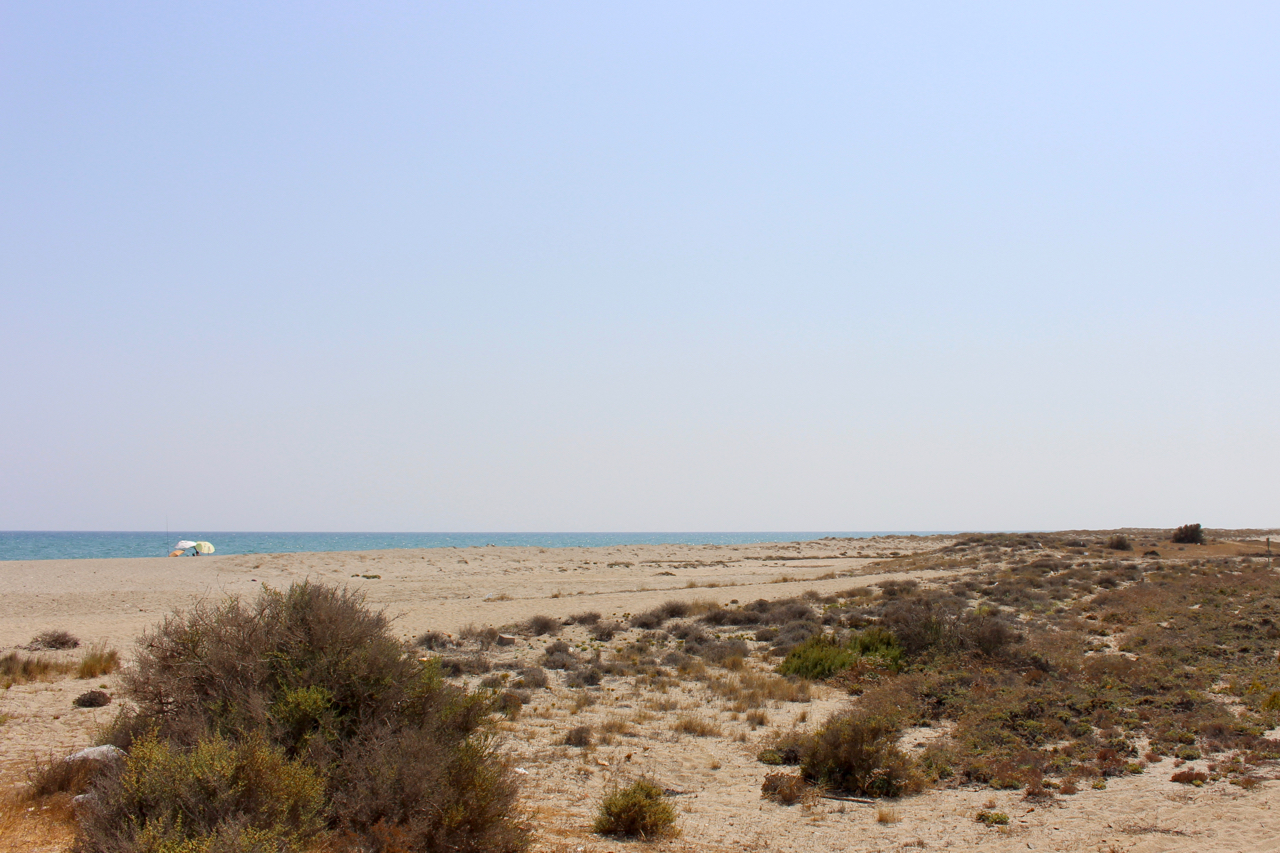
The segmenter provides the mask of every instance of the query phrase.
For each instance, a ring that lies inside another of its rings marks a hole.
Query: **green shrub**
[[[287,759],[282,750],[257,737],[237,743],[212,735],[188,750],[146,734],[135,742],[121,772],[100,777],[81,812],[78,850],[84,853],[113,853],[133,850],[139,853],[254,853],[267,850],[289,853],[307,848],[323,830],[324,785],[316,771],[300,762]]]
[[[895,745],[899,726],[886,716],[853,711],[834,715],[801,745],[802,771],[807,779],[851,794],[875,797],[895,797],[918,789],[920,785],[919,775],[912,760]]]
[[[1204,544],[1205,540],[1203,530],[1200,524],[1189,524],[1178,527],[1171,536],[1171,542],[1181,544]]]
[[[850,666],[857,657],[847,646],[838,643],[829,635],[819,634],[810,637],[790,651],[778,668],[779,673],[785,675],[793,675],[811,679],[824,679]]]
[[[676,812],[660,787],[650,780],[641,778],[625,788],[615,790],[607,794],[602,802],[593,827],[596,834],[646,838],[661,838],[675,833]]]

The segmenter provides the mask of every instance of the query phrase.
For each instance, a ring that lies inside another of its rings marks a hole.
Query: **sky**
[[[1280,6],[1270,3],[249,3],[0,3],[0,530],[574,531],[967,530],[1280,525],[1273,471],[1280,456]]]

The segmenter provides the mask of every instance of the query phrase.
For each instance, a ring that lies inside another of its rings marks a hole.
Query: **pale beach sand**
[[[502,722],[504,749],[524,772],[524,801],[538,827],[536,850],[595,852],[628,849],[720,851],[796,851],[857,850],[1263,851],[1280,849],[1280,781],[1268,781],[1249,792],[1221,782],[1197,789],[1169,781],[1171,761],[1152,765],[1146,773],[1108,780],[1108,787],[1044,803],[1025,802],[1021,792],[972,787],[938,790],[878,805],[820,799],[809,806],[783,807],[760,798],[761,780],[772,770],[754,757],[773,732],[795,725],[812,725],[852,700],[837,690],[818,685],[810,703],[780,703],[768,709],[769,727],[756,730],[714,710],[700,686],[682,686],[666,696],[681,713],[704,713],[717,719],[722,735],[700,738],[674,732],[667,717],[652,711],[654,696],[616,679],[606,681],[597,704],[575,711],[557,673],[552,673],[552,689],[539,691],[517,720]],[[596,610],[606,618],[644,611],[672,599],[725,602],[792,597],[812,588],[824,593],[907,575],[874,564],[881,559],[945,546],[945,538],[887,537],[875,539],[722,546],[632,546],[591,549],[483,548],[137,559],[0,562],[0,650],[7,652],[46,629],[67,629],[87,643],[102,641],[120,649],[127,661],[139,634],[174,609],[307,579],[354,586],[392,617],[395,633],[409,639],[431,629],[455,634],[466,624],[504,626],[541,614],[558,617]],[[73,678],[14,686],[0,696],[0,781],[12,787],[37,757],[62,754],[91,743],[95,726],[110,718],[116,708],[76,709],[70,700],[101,683],[114,693],[116,675],[87,682]],[[592,836],[589,823],[607,786],[647,772],[677,794],[682,836],[650,845]],[[612,742],[586,751],[558,744],[569,727],[614,721],[621,732]],[[490,654],[494,662],[532,660],[550,638],[523,638]],[[987,828],[973,819],[982,807],[1007,812],[1009,828]],[[586,636],[576,625],[560,636],[572,644]],[[878,822],[880,805],[894,809],[896,822]],[[943,571],[908,573],[922,583]]]

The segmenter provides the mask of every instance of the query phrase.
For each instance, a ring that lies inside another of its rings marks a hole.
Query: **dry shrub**
[[[656,839],[676,834],[676,813],[661,787],[651,780],[642,778],[627,787],[610,791],[604,798],[593,826],[594,832],[604,835]]]
[[[1124,534],[1115,534],[1110,537],[1105,544],[1108,549],[1120,551],[1133,551],[1133,546],[1130,540]]]
[[[588,611],[570,616],[569,621],[575,624],[590,626],[596,625],[601,620],[601,613],[594,611]]]
[[[487,657],[477,652],[472,654],[451,656],[440,658],[439,665],[444,674],[454,677],[465,674],[479,675],[488,672],[493,668]]]
[[[120,657],[118,651],[106,648],[104,644],[95,644],[83,657],[78,664],[76,670],[76,677],[80,679],[86,679],[97,678],[115,672],[120,667]]]
[[[350,848],[368,850],[518,851],[527,845],[527,831],[519,821],[515,777],[497,754],[485,722],[493,705],[487,693],[475,695],[444,681],[438,661],[421,662],[393,636],[384,615],[367,609],[360,594],[308,582],[280,591],[266,589],[254,602],[205,603],[170,617],[140,639],[137,665],[125,673],[123,687],[138,709],[120,716],[106,737],[120,747],[149,742],[156,761],[178,762],[204,748],[231,754],[260,743],[245,759],[300,762],[322,779],[322,823]],[[104,798],[103,825],[87,836],[83,853],[115,853],[116,848],[88,844],[91,839],[131,831],[120,822],[149,826],[147,817],[122,807],[106,809],[112,800]],[[155,831],[168,831],[162,820]]]
[[[80,640],[68,631],[57,629],[43,631],[36,635],[25,648],[32,651],[51,650],[65,650],[77,648],[80,644]]]
[[[563,741],[564,745],[579,747],[591,747],[593,740],[593,732],[591,726],[584,725],[575,727],[569,730],[565,735]]]
[[[111,703],[111,696],[104,691],[100,690],[91,690],[77,696],[73,701],[73,705],[80,708],[92,708],[103,707]]]
[[[802,800],[814,790],[800,774],[793,774],[781,772],[767,774],[761,787],[762,797],[783,805],[792,805]]]
[[[565,686],[572,688],[593,687],[599,685],[603,677],[601,670],[594,666],[583,669],[567,672],[565,679]]]
[[[455,644],[448,635],[442,632],[432,630],[422,634],[416,639],[415,644],[417,647],[432,651],[443,650],[451,647]]]
[[[555,635],[561,632],[562,626],[561,622],[553,617],[542,615],[535,615],[522,624],[522,631],[531,636]]]
[[[557,641],[547,646],[543,655],[539,662],[542,667],[555,670],[576,670],[580,664],[580,660],[571,650],[568,644],[562,641]]]
[[[611,641],[618,632],[624,630],[624,626],[615,621],[601,621],[591,626],[590,633],[593,639],[602,642]]]
[[[875,797],[896,797],[919,789],[921,784],[914,762],[895,745],[899,728],[895,722],[884,716],[866,714],[856,710],[834,715],[801,745],[802,770],[806,779],[852,794]]]
[[[471,623],[459,630],[459,639],[464,642],[468,642],[477,645],[482,649],[489,649],[496,643],[500,632],[492,626],[479,627]]]
[[[514,682],[513,687],[527,689],[544,689],[548,687],[549,680],[546,671],[540,667],[533,667],[521,669],[519,678]]]
[[[58,794],[68,794],[77,795],[85,792],[101,768],[100,764],[94,760],[80,759],[73,761],[66,758],[49,758],[38,760],[28,774],[28,794],[35,798],[46,798]]]
[[[1204,784],[1209,778],[1207,774],[1201,771],[1189,770],[1175,772],[1170,778],[1170,781],[1183,784],[1200,785]]]

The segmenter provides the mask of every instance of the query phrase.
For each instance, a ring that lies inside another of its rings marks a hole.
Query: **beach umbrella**
[[[198,553],[203,554],[210,554],[214,553],[215,549],[213,545],[206,541],[199,541],[192,544]]]
[[[174,548],[184,550],[195,547],[199,544],[193,541],[185,540],[180,540]]]

